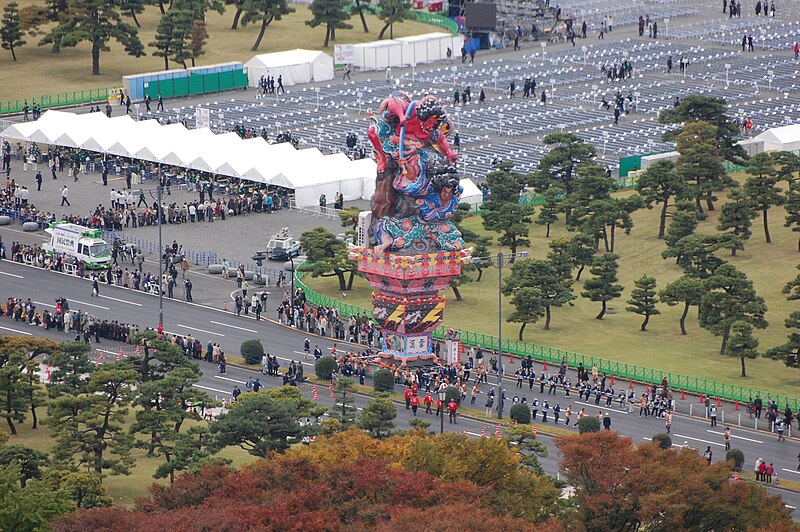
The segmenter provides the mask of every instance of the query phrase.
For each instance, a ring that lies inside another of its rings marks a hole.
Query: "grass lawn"
[[[36,46],[41,37],[24,37],[28,44],[16,50],[18,61],[13,63],[10,52],[0,49],[0,69],[3,73],[3,85],[0,100],[27,98],[93,88],[121,86],[121,76],[131,74],[164,70],[163,58],[151,55],[153,50],[148,44],[153,41],[160,14],[158,6],[149,6],[138,18],[142,26],[138,33],[148,55],[136,59],[124,53],[123,47],[114,41],[110,42],[111,51],[100,55],[101,75],[91,76],[91,46],[84,42],[74,48],[63,48],[59,54],[52,54],[50,46]],[[206,16],[209,37],[205,54],[196,61],[198,66],[235,61],[247,62],[254,54],[298,48],[323,50],[325,27],[311,28],[304,23],[312,18],[307,6],[294,5],[296,12],[270,24],[258,52],[250,51],[261,27],[260,21],[234,31],[230,29],[235,11],[229,5],[223,16],[210,10]],[[376,16],[366,15],[370,33],[364,33],[357,17],[350,20],[353,30],[337,30],[337,44],[353,44],[376,40],[383,24]],[[394,25],[394,36],[401,37],[439,31],[436,27],[414,21],[408,21]],[[29,0],[17,0],[21,8],[44,2]],[[333,54],[333,43],[330,44],[327,53]],[[122,17],[127,22],[133,24],[131,17]],[[174,63],[170,63],[170,68],[182,68]]]
[[[163,457],[148,457],[145,450],[139,449],[134,449],[132,454],[137,460],[129,475],[110,475],[103,479],[108,494],[117,505],[132,506],[136,498],[146,496],[149,486],[156,482],[164,484],[168,484],[168,479],[154,479],[152,475],[159,464],[163,461]],[[16,424],[18,435],[9,437],[8,444],[17,444],[33,448],[40,451],[49,453],[52,449],[54,441],[48,426],[42,425],[36,430],[30,429],[30,423]],[[258,459],[237,447],[227,447],[215,456],[231,459],[234,468]],[[46,417],[46,409],[42,408],[38,411],[40,420]],[[8,429],[4,422],[2,430],[8,434]],[[186,427],[194,422],[186,422]]]
[[[582,286],[574,285],[574,307],[554,308],[550,332],[542,330],[543,324],[528,324],[524,339],[529,342],[627,363],[800,397],[800,370],[788,369],[783,363],[765,359],[747,360],[747,378],[740,378],[740,360],[719,355],[720,340],[700,327],[693,307],[687,320],[688,336],[681,336],[678,321],[683,308],[659,305],[662,314],[652,318],[647,332],[639,332],[642,317],[625,311],[634,280],[644,274],[656,277],[659,290],[682,275],[682,270],[671,260],[661,259],[665,243],[656,238],[658,227],[658,209],[637,211],[633,216],[635,225],[630,235],[617,234],[616,251],[620,256],[619,278],[625,289],[620,298],[610,302],[610,311],[602,321],[594,319],[601,306],[579,296]],[[797,302],[787,301],[781,290],[785,283],[797,276],[797,235],[783,226],[785,211],[781,206],[768,211],[773,244],[766,245],[760,218],[753,222],[753,235],[736,258],[723,251],[721,256],[743,270],[754,283],[758,294],[766,300],[770,325],[767,329],[755,331],[762,351],[786,341],[785,317],[798,308]],[[485,270],[481,283],[466,283],[460,287],[464,300],[458,303],[450,291],[445,293],[448,299],[444,317],[445,325],[497,335],[497,269]],[[544,258],[549,250],[544,227],[532,224],[530,252],[534,258]],[[353,292],[348,294],[346,302],[371,308],[371,289],[363,279],[356,279]],[[342,297],[334,278],[312,278],[308,275],[305,280],[310,286],[331,297]],[[700,232],[715,232],[720,205],[700,226]],[[505,323],[503,336],[517,339],[519,324]],[[465,220],[465,227],[484,233],[479,216]],[[552,238],[570,234],[561,223],[551,229]],[[508,316],[513,308],[504,297],[504,314]],[[581,280],[589,276],[587,268]]]

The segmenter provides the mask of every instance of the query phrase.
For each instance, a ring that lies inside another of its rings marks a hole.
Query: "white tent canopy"
[[[314,148],[296,150],[289,143],[271,144],[260,138],[243,140],[233,133],[216,135],[207,129],[187,129],[181,124],[160,125],[154,120],[137,122],[126,115],[109,119],[101,113],[77,114],[48,110],[38,121],[14,125],[5,129],[0,136],[7,139],[83,148],[92,151],[116,155],[280,186],[295,190],[297,206],[316,206],[321,193],[332,197],[340,191],[348,201],[364,197],[365,184],[372,191],[377,165],[370,159],[352,161],[342,153],[327,155]]]
[[[446,33],[431,33],[391,40],[375,41],[353,45],[354,57],[354,66],[361,70],[382,70],[388,67],[394,67],[407,66],[433,62],[446,59],[446,54],[449,47],[454,55],[459,51],[463,42],[463,38]]]
[[[762,133],[755,137],[755,141],[764,141],[764,151],[781,151],[798,152],[800,149],[800,123],[794,125],[784,126],[770,129]]]
[[[261,76],[282,77],[283,86],[288,86],[297,84],[330,80],[334,78],[334,65],[332,57],[322,52],[301,49],[256,55],[244,65],[247,71],[249,86],[257,87]]]

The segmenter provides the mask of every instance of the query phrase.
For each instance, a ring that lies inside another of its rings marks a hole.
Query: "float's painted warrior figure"
[[[457,208],[462,190],[455,166],[458,157],[446,140],[453,127],[438,99],[428,95],[415,102],[406,93],[398,92],[381,103],[380,114],[374,116],[368,133],[378,165],[375,194],[372,201],[371,218],[363,247],[351,246],[350,257],[358,261],[358,269],[379,292],[373,293],[374,316],[384,332],[380,356],[406,363],[434,358],[432,351],[432,333],[441,322],[445,301],[437,292],[445,289],[453,278],[461,274],[461,266],[470,259],[460,233],[451,220]]]

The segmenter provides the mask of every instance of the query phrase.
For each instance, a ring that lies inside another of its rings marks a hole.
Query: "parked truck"
[[[288,228],[284,227],[268,241],[266,253],[265,254],[268,259],[273,260],[288,260],[289,258],[298,256],[301,251],[301,247],[300,242],[294,239],[290,236]]]
[[[111,257],[107,243],[103,240],[101,231],[66,222],[51,223],[45,231],[51,235],[51,241],[43,245],[43,249],[49,254],[62,253],[83,263],[85,268],[94,270],[109,269]]]

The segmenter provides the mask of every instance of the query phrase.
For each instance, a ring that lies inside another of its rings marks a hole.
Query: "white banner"
[[[354,63],[354,48],[352,44],[348,44],[340,45],[336,44],[334,47],[334,65],[346,65]]]
[[[445,351],[445,358],[447,363],[454,365],[460,363],[460,348],[461,342],[458,340],[446,340]]]

